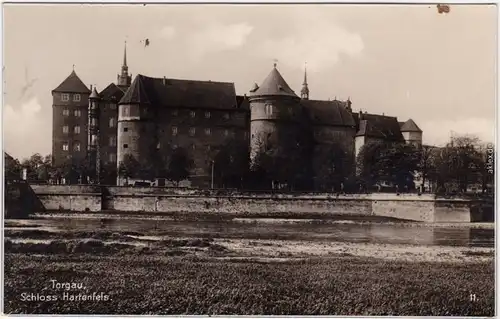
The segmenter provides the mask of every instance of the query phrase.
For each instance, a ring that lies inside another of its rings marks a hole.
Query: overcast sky
[[[446,142],[451,132],[476,134],[484,140],[493,141],[495,108],[496,7],[490,6],[452,5],[448,15],[439,14],[435,5],[149,5],[119,6],[115,5],[4,5],[4,107],[3,111],[4,149],[16,157],[26,157],[35,152],[51,153],[52,102],[51,91],[71,73],[73,64],[78,75],[87,85],[94,84],[100,89],[115,81],[122,63],[124,41],[127,40],[129,73],[149,76],[234,82],[238,94],[246,94],[254,82],[260,83],[271,70],[274,58],[278,60],[278,68],[291,87],[299,94],[303,77],[304,61],[308,66],[308,76],[311,99],[351,98],[354,109],[395,116],[402,122],[412,117],[424,132],[424,143],[441,144]],[[151,44],[146,48],[141,41],[147,38]]]

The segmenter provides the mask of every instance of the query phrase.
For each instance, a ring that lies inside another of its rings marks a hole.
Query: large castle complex
[[[299,140],[306,130],[313,136],[315,148],[310,155],[312,160],[332,144],[340,145],[354,159],[363,145],[371,141],[398,141],[422,145],[422,132],[412,119],[399,123],[396,117],[353,111],[351,101],[324,101],[310,99],[306,72],[299,96],[290,88],[275,65],[261,84],[257,84],[244,96],[237,95],[233,83],[162,78],[154,78],[138,74],[133,81],[128,69],[125,48],[123,64],[116,83],[112,83],[100,92],[90,84],[90,89],[83,83],[74,71],[53,91],[53,129],[52,150],[54,165],[62,165],[70,160],[76,162],[91,158],[98,167],[116,167],[129,154],[141,162],[152,162],[163,153],[179,146],[187,150],[194,162],[190,180],[193,185],[210,186],[213,161],[220,146],[230,141],[246,145],[250,151],[250,162],[271,144],[279,145],[287,140]]]

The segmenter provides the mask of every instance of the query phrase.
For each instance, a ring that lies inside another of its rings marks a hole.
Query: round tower
[[[422,131],[412,119],[410,119],[405,122],[402,125],[400,129],[403,136],[407,144],[412,144],[417,147],[420,147],[422,144]]]
[[[151,163],[157,143],[155,137],[155,128],[153,118],[152,105],[147,93],[147,83],[150,79],[141,75],[137,75],[130,87],[119,103],[117,133],[117,168],[120,169],[120,163],[132,158],[139,164],[144,164]]]
[[[250,121],[250,130],[251,134],[250,143],[250,154],[251,162],[254,163],[256,155],[278,146],[284,146],[291,143],[297,143],[300,132],[300,123],[303,118],[302,113],[302,108],[300,104],[300,99],[289,86],[279,72],[275,63],[273,68],[259,87],[256,83],[252,89],[248,97],[250,105],[251,116]]]

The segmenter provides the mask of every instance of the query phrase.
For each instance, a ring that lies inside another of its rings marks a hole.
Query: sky
[[[473,134],[485,141],[494,142],[496,97],[497,9],[492,5],[452,5],[448,14],[439,14],[435,5],[176,5],[8,5],[4,7],[4,82],[3,133],[4,150],[18,158],[26,158],[37,151],[43,155],[51,153],[52,115],[52,91],[70,74],[73,68],[87,86],[95,85],[101,90],[117,78],[123,59],[124,42],[127,41],[127,58],[130,73],[157,77],[234,82],[238,94],[248,93],[254,83],[259,83],[268,75],[276,59],[280,73],[299,95],[306,61],[311,99],[351,99],[353,110],[399,117],[399,122],[412,118],[423,131],[423,140],[425,144],[441,145],[447,142],[452,134]],[[149,39],[150,46],[144,46],[144,39]]]

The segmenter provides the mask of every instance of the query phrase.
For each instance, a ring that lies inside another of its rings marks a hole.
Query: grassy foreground
[[[150,255],[146,254],[120,254],[96,255],[87,253],[46,255],[7,253],[5,257],[5,287],[4,312],[20,314],[181,314],[300,315],[421,315],[494,316],[494,262],[473,264],[427,263],[408,263],[366,258],[344,257],[283,261],[223,260],[212,257]],[[68,290],[71,295],[101,293],[109,295],[109,300],[104,301],[62,300],[63,288],[53,288],[51,280],[61,282],[82,283],[85,288]],[[22,301],[26,294],[59,296],[57,301]],[[470,294],[475,294],[477,300],[471,301]]]

